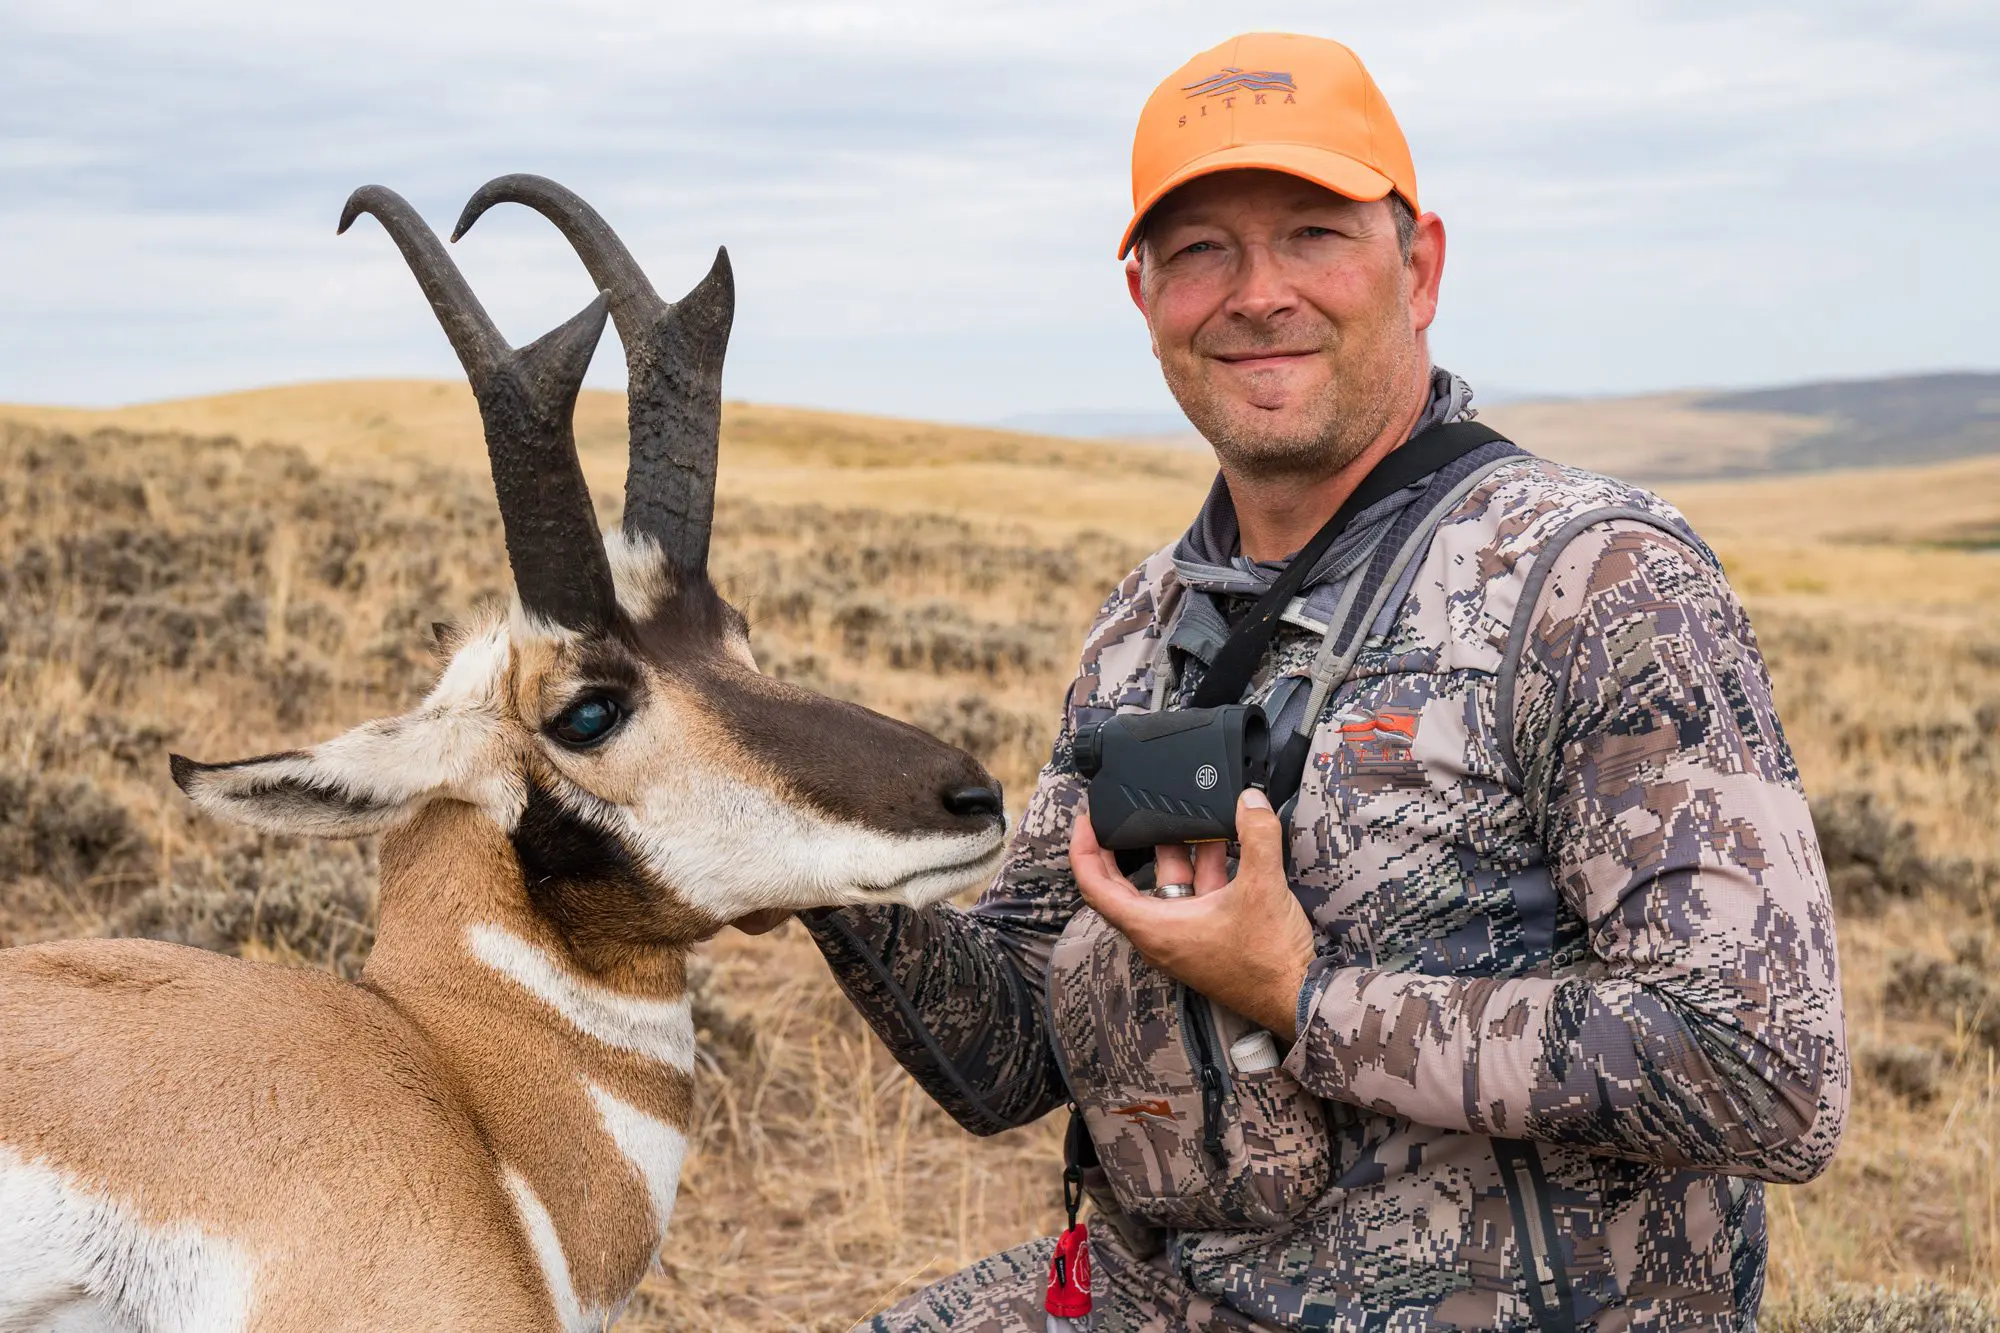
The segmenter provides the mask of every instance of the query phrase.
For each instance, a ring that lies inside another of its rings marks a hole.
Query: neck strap
[[[1428,476],[1478,448],[1505,438],[1484,424],[1468,421],[1430,427],[1384,457],[1291,561],[1274,584],[1238,622],[1201,681],[1189,706],[1202,709],[1238,702],[1274,638],[1286,608],[1320,560],[1358,515],[1393,493]]]

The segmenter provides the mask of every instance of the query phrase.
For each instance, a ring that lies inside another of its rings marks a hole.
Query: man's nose
[[[1243,249],[1235,285],[1227,304],[1228,312],[1259,323],[1267,322],[1288,312],[1297,305],[1296,292],[1278,260],[1268,246],[1251,244]]]

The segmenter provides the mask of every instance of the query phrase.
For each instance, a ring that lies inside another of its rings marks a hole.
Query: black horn
[[[663,301],[620,239],[591,206],[567,188],[535,174],[512,174],[489,181],[468,200],[452,235],[455,242],[494,204],[513,201],[538,211],[555,224],[577,252],[594,281],[611,296],[611,311],[627,360],[630,447],[623,530],[649,537],[677,569],[691,573],[705,572],[712,521],[721,409],[721,376],[734,310],[733,278],[726,251],[719,249],[710,273],[676,304]]]
[[[617,612],[613,579],[575,447],[573,417],[577,395],[607,318],[608,298],[603,292],[574,318],[520,350],[508,346],[432,230],[403,198],[383,186],[357,188],[343,208],[338,231],[343,234],[363,212],[375,216],[398,245],[443,327],[471,382],[482,420],[516,588],[525,611],[573,630],[592,632],[608,628]]]

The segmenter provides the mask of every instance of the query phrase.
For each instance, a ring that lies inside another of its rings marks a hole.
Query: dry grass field
[[[409,703],[432,671],[428,628],[504,591],[507,574],[468,394],[456,385],[316,385],[106,413],[0,408],[0,895],[0,945],[89,933],[154,935],[295,965],[357,970],[373,935],[371,849],[290,843],[196,820],[166,778],[166,749],[217,759],[297,745]],[[1753,609],[1834,866],[1858,1085],[1848,1141],[1825,1179],[1772,1194],[1771,1323],[1781,1328],[1992,1328],[2000,1282],[2000,852],[1993,817],[2000,789],[2000,460],[1947,467],[1668,488],[1718,548]],[[1203,458],[1190,453],[734,405],[727,410],[715,566],[726,593],[748,612],[766,669],[914,720],[985,757],[1019,804],[1046,747],[1078,634],[1109,584],[1186,522],[1208,481]],[[664,1261],[621,1328],[836,1330],[968,1259],[1051,1229],[1056,1217],[1055,1125],[974,1141],[936,1112],[847,1010],[801,931],[710,946],[699,1014],[704,1043],[696,1145]],[[587,467],[610,517],[622,462],[622,406],[615,395],[588,394],[579,418]],[[1931,1284],[1892,1315],[1861,1293],[1809,1309],[1836,1288]]]

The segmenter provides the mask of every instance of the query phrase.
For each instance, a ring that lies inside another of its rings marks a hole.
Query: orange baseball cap
[[[1420,213],[1413,164],[1406,141],[1385,99],[1355,53],[1330,39],[1284,33],[1249,33],[1233,38],[1193,58],[1156,88],[1141,113],[1132,154],[1133,216],[1119,243],[1119,258],[1129,253],[1146,213],[1171,190],[1198,177],[1229,169],[1262,168],[1299,176],[1349,198],[1371,202],[1394,192]]]

